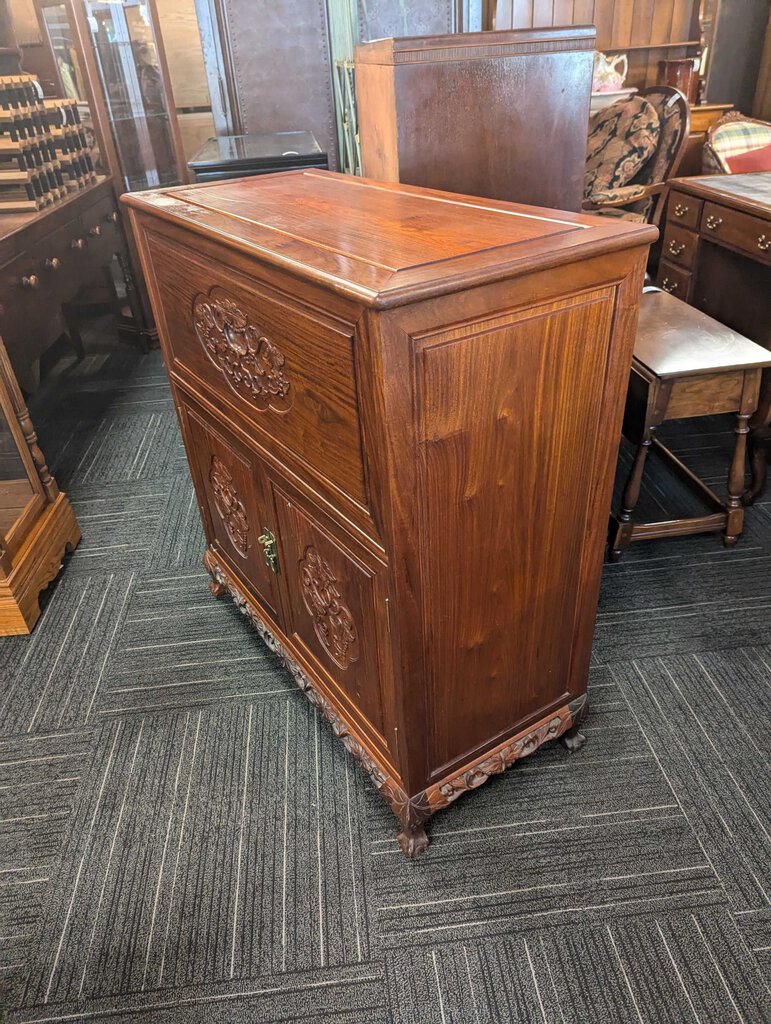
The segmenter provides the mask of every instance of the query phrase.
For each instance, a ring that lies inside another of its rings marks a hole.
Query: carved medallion
[[[329,565],[313,546],[308,546],[298,566],[300,584],[305,605],[312,618],[316,635],[327,653],[340,668],[345,669],[351,663],[357,660],[359,655],[357,634],[352,615],[342,600],[341,594],[336,585],[337,581]]]
[[[291,384],[284,372],[285,358],[277,346],[261,333],[235,301],[219,288],[212,288],[207,297],[200,293],[194,302],[193,315],[195,332],[208,356],[221,371],[233,391],[247,399],[260,410],[271,408],[277,411],[286,411],[292,404]]]
[[[225,465],[217,456],[213,454],[209,477],[216,509],[237,552],[245,559],[249,546],[249,524],[244,506],[238,496],[232,475]]]

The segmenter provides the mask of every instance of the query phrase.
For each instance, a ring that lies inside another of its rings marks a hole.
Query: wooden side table
[[[717,175],[672,180],[657,281],[660,287],[767,349],[771,349],[771,172],[734,175]],[[765,482],[767,441],[771,419],[771,371],[765,371],[757,410],[751,421],[749,443],[752,454],[752,483],[743,497],[748,505],[760,492]]]
[[[620,511],[610,524],[609,559],[616,562],[632,541],[694,534],[724,530],[723,543],[728,547],[735,545],[743,529],[746,446],[750,418],[757,408],[762,370],[771,365],[771,353],[709,317],[657,288],[644,291],[622,433],[638,447],[623,494]],[[737,414],[735,447],[728,475],[728,498],[723,500],[654,436],[657,429],[664,421],[733,412]],[[701,516],[643,523],[633,521],[647,456],[652,447],[664,457],[687,485],[703,500],[711,511]]]

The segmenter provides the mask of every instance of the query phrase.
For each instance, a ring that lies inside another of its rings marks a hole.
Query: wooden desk
[[[676,180],[671,181],[661,258],[657,278],[658,285],[766,348],[771,349],[771,172],[750,174],[709,176]],[[756,451],[759,432],[771,424],[771,373],[765,372],[757,411],[751,422],[751,445]],[[753,480],[748,499],[759,493],[766,461],[758,455],[753,461]]]
[[[98,277],[102,268],[107,267],[115,254],[126,272],[128,253],[111,180],[103,177],[99,182],[73,194],[62,202],[43,211],[26,214],[0,214],[0,328],[17,380],[25,391],[33,392],[39,382],[39,359],[62,332],[62,308],[73,301],[83,286]],[[133,312],[138,307],[131,276],[126,274],[127,298]],[[69,316],[67,325],[77,347],[78,340],[76,322]]]
[[[372,779],[401,822],[400,844],[410,857],[426,848],[425,818],[548,741],[564,735],[578,747],[616,454],[648,247],[658,232],[651,226],[527,207],[317,171],[303,171],[126,196],[143,262],[209,546],[205,558],[217,596],[227,589]]]

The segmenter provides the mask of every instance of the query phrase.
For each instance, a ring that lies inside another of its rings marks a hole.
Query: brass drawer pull
[[[90,236],[97,237],[101,236],[102,231],[101,226],[97,224],[88,229],[88,233]]]
[[[38,289],[40,286],[40,280],[35,274],[21,276],[21,283],[22,287],[32,289]]]
[[[768,251],[771,246],[771,238],[768,238],[765,234],[761,234],[757,240],[757,248],[764,252]]]
[[[105,220],[112,223],[117,223],[119,216],[117,211],[111,211],[105,216]]]
[[[681,203],[677,203],[674,208],[674,213],[676,217],[681,218],[688,212],[689,208],[687,205]]]
[[[672,294],[676,291],[678,287],[678,283],[672,281],[666,276],[661,283],[661,288],[668,293]]]
[[[71,249],[82,250],[86,247],[87,243],[85,238],[80,237],[72,240],[71,245]]]
[[[45,259],[45,269],[53,271],[58,271],[61,267],[61,260],[57,257],[50,257]]]
[[[706,219],[706,225],[710,230],[714,230],[718,227],[723,223],[723,218],[710,215]]]
[[[671,255],[676,257],[682,255],[686,248],[686,244],[682,243],[678,245],[674,240],[670,240],[668,247],[668,251]]]
[[[275,575],[278,575],[280,571],[276,538],[269,528],[263,526],[263,531],[262,535],[258,537],[258,542],[263,546],[265,559],[268,566]]]

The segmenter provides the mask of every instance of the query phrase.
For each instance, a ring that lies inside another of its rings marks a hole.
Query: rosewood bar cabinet
[[[215,597],[228,591],[368,774],[401,823],[400,846],[411,857],[427,848],[424,824],[430,815],[553,738],[578,748],[612,484],[647,253],[656,228],[309,170],[123,196],[138,240],[208,543],[205,559]]]

